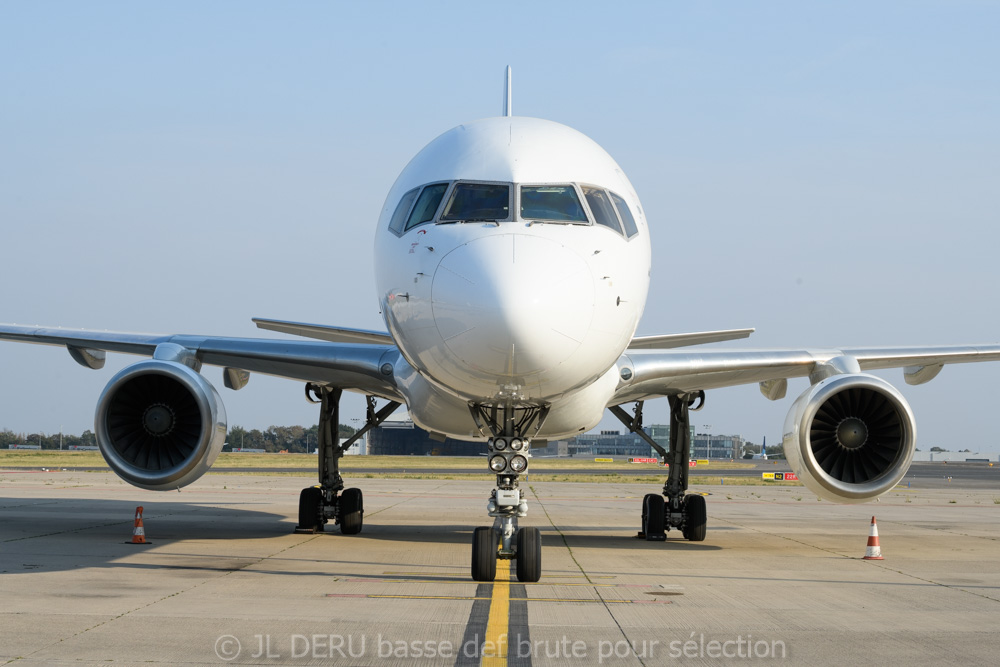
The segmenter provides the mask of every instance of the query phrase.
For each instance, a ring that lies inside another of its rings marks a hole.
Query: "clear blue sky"
[[[130,331],[254,336],[253,315],[381,329],[373,285],[373,228],[388,188],[410,157],[431,139],[458,123],[500,113],[503,67],[514,66],[514,112],[556,120],[590,135],[616,158],[634,182],[651,222],[655,260],[652,291],[639,334],[757,326],[748,348],[1000,342],[997,250],[1000,245],[1000,4],[951,1],[860,3],[480,3],[236,2],[190,3],[0,3],[0,321]],[[116,355],[102,372],[84,370],[59,348],[0,343],[0,427],[22,432],[92,429],[94,402],[113,372],[135,358]],[[918,420],[918,446],[999,450],[994,389],[1000,364],[949,367],[928,386],[906,387],[899,372],[885,374],[910,400]],[[776,442],[792,398],[806,388],[799,380],[784,401],[770,404],[752,386],[713,392],[695,424]],[[221,389],[231,423],[253,428],[317,421],[298,383],[256,376],[239,394]],[[665,400],[646,406],[650,423],[667,419]],[[345,404],[345,421],[363,416],[360,398]],[[221,388],[221,372],[209,368],[207,377]]]

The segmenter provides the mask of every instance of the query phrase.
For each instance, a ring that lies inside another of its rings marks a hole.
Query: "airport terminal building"
[[[448,438],[443,441],[433,440],[429,434],[409,421],[387,421],[371,431],[368,437],[368,453],[373,455],[472,456],[487,454],[486,444],[455,440]],[[574,439],[533,443],[532,452],[535,456],[574,457],[656,457],[656,452],[638,434],[615,431],[582,434]],[[741,458],[748,442],[740,435],[697,434],[691,427],[692,457],[702,459],[726,459]],[[662,447],[669,449],[669,425],[651,425],[643,429]]]

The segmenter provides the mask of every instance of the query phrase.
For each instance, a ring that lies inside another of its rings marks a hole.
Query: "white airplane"
[[[579,132],[554,122],[511,115],[509,67],[502,116],[461,125],[432,140],[403,170],[388,195],[376,230],[377,294],[388,333],[256,318],[257,327],[313,340],[257,339],[183,335],[146,335],[0,325],[0,338],[66,347],[75,361],[94,370],[103,367],[106,351],[152,356],[115,374],[97,402],[95,429],[102,454],[117,475],[144,489],[173,490],[197,480],[213,464],[226,438],[225,410],[218,393],[199,372],[204,363],[224,367],[225,386],[238,391],[254,372],[305,381],[307,398],[321,403],[319,483],[300,494],[298,530],[315,531],[332,519],[346,535],[360,532],[363,521],[363,493],[343,485],[338,462],[351,441],[338,446],[339,400],[343,390],[366,394],[370,410],[360,437],[405,403],[415,423],[434,434],[488,443],[488,465],[497,482],[487,504],[494,525],[474,530],[471,567],[474,580],[494,580],[497,559],[515,559],[518,580],[537,581],[541,575],[541,542],[538,528],[517,526],[528,507],[517,480],[528,469],[531,441],[569,437],[595,427],[607,409],[656,449],[670,466],[662,492],[644,496],[640,525],[646,540],[664,540],[670,528],[697,542],[706,538],[705,497],[688,493],[689,411],[702,407],[706,389],[756,383],[771,401],[785,397],[788,378],[809,377],[810,387],[793,403],[784,426],[784,452],[802,482],[820,497],[839,502],[865,502],[890,490],[905,475],[915,448],[916,423],[906,400],[892,385],[863,371],[901,367],[909,385],[933,380],[944,364],[1000,360],[1000,345],[902,348],[677,351],[681,347],[745,338],[753,329],[634,337],[646,301],[651,272],[650,229],[637,194],[619,166],[600,146]],[[670,449],[662,448],[641,431],[644,401],[666,396],[671,412]]]

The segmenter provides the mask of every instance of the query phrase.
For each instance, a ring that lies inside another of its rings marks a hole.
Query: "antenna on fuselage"
[[[512,92],[511,75],[512,71],[510,66],[506,66],[505,75],[503,111],[503,116],[508,117],[512,116]]]

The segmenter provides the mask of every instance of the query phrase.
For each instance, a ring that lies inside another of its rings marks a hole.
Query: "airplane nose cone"
[[[585,260],[575,252],[555,241],[534,236],[514,234],[499,234],[472,241],[455,249],[443,258],[436,270],[432,288],[432,301],[434,321],[448,351],[466,365],[490,376],[503,376],[515,379],[549,370],[567,360],[582,344],[593,318],[595,293],[594,278]]]

